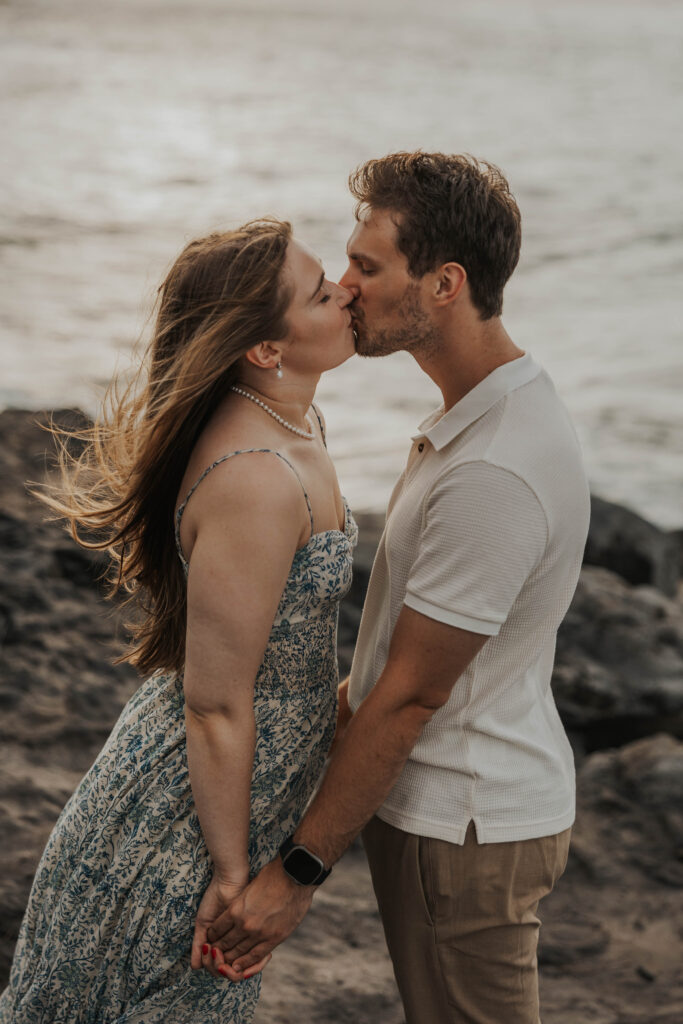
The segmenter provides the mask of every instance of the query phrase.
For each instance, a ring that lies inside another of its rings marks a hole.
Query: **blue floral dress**
[[[51,835],[36,874],[16,948],[9,986],[0,998],[0,1024],[250,1024],[260,991],[261,975],[236,984],[190,968],[190,950],[197,908],[213,870],[195,810],[187,767],[182,676],[157,671],[131,697],[98,758],[65,807]],[[252,778],[249,858],[253,875],[275,856],[283,840],[294,831],[319,778],[335,730],[338,674],[336,644],[338,604],[349,588],[357,529],[345,502],[345,529],[314,533],[310,502],[304,489],[311,519],[311,537],[295,554],[255,684],[256,739]],[[208,467],[177,512],[175,539],[187,500],[214,465],[242,452],[232,452]]]

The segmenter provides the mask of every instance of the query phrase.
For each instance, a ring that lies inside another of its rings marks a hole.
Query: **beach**
[[[543,906],[539,956],[545,1024],[679,1024],[683,1010],[683,900],[683,596],[680,585],[681,534],[662,531],[617,506],[597,504],[587,551],[594,564],[584,564],[576,596],[560,632],[553,684],[556,700],[575,751],[578,773],[578,813],[567,872]],[[104,565],[102,557],[80,550],[57,524],[45,522],[44,510],[26,493],[24,481],[43,479],[47,436],[31,412],[0,412],[0,725],[0,835],[0,984],[4,983],[33,874],[44,844],[62,806],[99,751],[120,710],[140,681],[130,667],[111,664],[125,641],[119,609],[105,605],[97,579]],[[352,1024],[400,1024],[403,1019],[361,846],[355,842],[315,898],[312,911],[292,937],[278,949],[266,971],[256,1024]],[[381,528],[381,515],[359,514],[360,535],[352,590],[342,606],[339,633],[340,667],[348,670],[373,553]],[[56,411],[55,420],[74,426],[80,416]]]

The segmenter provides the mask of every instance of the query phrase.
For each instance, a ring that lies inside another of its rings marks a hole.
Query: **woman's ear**
[[[267,342],[261,342],[249,349],[244,356],[250,363],[261,369],[272,369],[276,367],[281,358],[281,349],[275,343]]]
[[[461,293],[467,280],[467,273],[461,264],[450,262],[441,266],[435,274],[434,298],[438,306],[444,306],[455,301]]]

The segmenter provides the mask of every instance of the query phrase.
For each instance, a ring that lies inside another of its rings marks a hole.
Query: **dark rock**
[[[609,569],[633,584],[650,584],[672,598],[676,593],[680,571],[681,554],[679,544],[674,533],[661,530],[629,509],[594,496],[591,501],[591,516],[589,533],[584,556],[584,563]]]
[[[615,574],[603,569],[583,567],[575,596],[558,636],[553,688],[559,711],[580,752],[619,745],[662,730],[683,739],[683,615],[680,605],[653,588],[630,586]]]
[[[542,904],[539,955],[542,999],[546,1006],[545,1020],[570,1024],[590,1020],[644,1024],[671,1024],[679,1020],[683,997],[682,952],[683,912],[681,860],[683,829],[683,743],[663,734],[633,743],[616,750],[591,753],[580,766],[577,778],[577,811],[566,873]],[[566,993],[566,1017],[548,1013],[548,994],[553,991]],[[595,996],[605,1008],[607,991],[612,991],[609,1004],[614,1012],[605,1017],[593,1014]],[[656,980],[657,986],[643,985],[647,979],[640,967]],[[583,995],[593,992],[593,998],[580,1006]]]
[[[0,454],[0,508],[12,515],[35,522],[43,521],[48,515],[45,509],[31,497],[27,489],[27,483],[43,482],[46,471],[56,462],[56,450],[54,442],[47,428],[50,422],[65,430],[80,430],[90,422],[81,410],[69,409],[35,412],[15,409],[8,409],[0,412],[0,436],[2,443]],[[76,455],[82,446],[77,442],[72,442],[69,449]]]
[[[11,609],[6,605],[0,605],[0,647],[4,644],[11,643],[13,638],[13,622]]]
[[[590,956],[601,954],[608,946],[610,939],[609,935],[599,923],[593,921],[565,922],[560,921],[544,928],[538,956],[540,965],[564,966]]]
[[[352,586],[345,603],[349,604],[360,610],[363,606],[376,551],[384,526],[385,518],[383,514],[361,513],[356,516],[359,532],[358,542],[354,555],[354,566]]]
[[[683,578],[683,528],[679,529],[673,530],[669,534],[678,549],[678,563],[679,577]]]
[[[375,554],[384,525],[384,516],[379,514],[363,513],[355,515],[360,534],[354,554],[352,587],[342,603],[340,609],[338,641],[338,653],[341,678],[349,674],[363,607]]]
[[[10,411],[0,413],[0,588],[0,738],[4,762],[0,774],[0,875],[1,879],[0,977],[4,979],[38,857],[62,805],[100,749],[121,708],[137,684],[137,674],[127,666],[111,664],[123,647],[116,635],[122,631],[116,606],[104,606],[97,578],[104,564],[104,556],[79,549],[59,524],[47,521],[44,507],[27,493],[25,480],[41,481],[49,460],[50,435],[35,424],[48,416]],[[78,426],[86,422],[80,413],[59,414],[60,421]]]
[[[55,545],[53,549],[53,567],[56,574],[63,577],[79,586],[97,586],[109,567],[109,560],[105,554],[99,551],[92,551],[78,546],[67,538],[63,543]]]
[[[656,884],[683,889],[683,743],[666,734],[640,740],[616,750],[594,753],[583,762],[577,776],[578,800],[577,823],[570,853],[568,872],[578,874],[597,884],[643,884],[643,877]]]
[[[353,659],[354,649],[353,643],[350,645],[342,645],[338,646],[338,655],[340,678],[343,679],[349,675]]]

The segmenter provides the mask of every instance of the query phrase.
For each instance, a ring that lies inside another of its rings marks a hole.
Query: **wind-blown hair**
[[[58,443],[60,476],[56,484],[46,485],[38,494],[57,516],[65,518],[72,537],[85,548],[107,550],[111,558],[110,596],[123,591],[138,607],[129,650],[124,657],[144,673],[158,669],[182,671],[185,657],[186,585],[175,547],[174,512],[179,488],[193,448],[203,428],[237,376],[237,359],[260,341],[282,339],[287,333],[286,313],[291,291],[281,275],[291,234],[291,224],[273,219],[255,220],[234,231],[213,234],[187,244],[159,289],[158,311],[153,336],[135,379],[125,386],[115,379],[110,386],[100,416],[91,427],[77,432],[50,427]]]
[[[467,272],[471,298],[483,321],[501,315],[503,304],[503,288],[518,263],[521,241],[521,219],[519,209],[502,172],[494,165],[469,156],[418,152],[400,152],[366,162],[349,175],[349,189],[357,201],[356,214],[358,219],[364,207],[393,213],[397,229],[397,247],[407,257],[409,274],[418,279],[447,262],[458,262]]]

